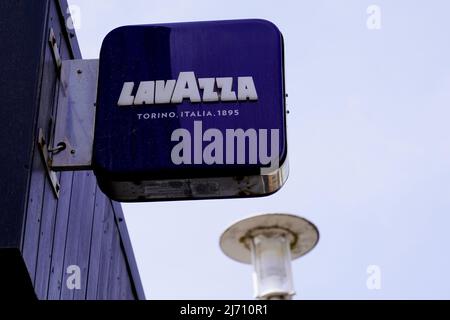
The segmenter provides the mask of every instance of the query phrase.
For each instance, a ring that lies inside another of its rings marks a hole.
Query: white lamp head
[[[260,299],[290,299],[295,293],[293,283],[291,267],[291,261],[307,253],[317,244],[319,237],[318,231],[314,224],[303,218],[294,215],[278,213],[274,214],[266,214],[252,217],[239,221],[228,228],[222,235],[220,239],[220,245],[223,252],[230,258],[243,263],[254,264],[254,282],[255,296]]]

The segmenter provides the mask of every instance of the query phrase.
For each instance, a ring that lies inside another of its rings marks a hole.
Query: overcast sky
[[[450,43],[448,39],[450,2],[443,0],[388,1],[344,0],[285,1],[141,0],[69,0],[70,4],[79,6],[81,23],[77,33],[84,58],[97,58],[103,38],[111,30],[121,25],[246,18],[263,18],[274,22],[284,34],[286,49],[286,81],[289,98],[288,133],[290,176],[284,188],[273,196],[258,199],[196,201],[123,204],[125,214],[147,299],[248,299],[253,297],[250,266],[235,262],[222,255],[218,243],[221,232],[236,220],[257,213],[284,212],[301,215],[318,225],[321,236],[318,246],[309,254],[293,263],[297,299],[450,298],[450,260],[449,256],[450,224]],[[381,289],[372,291],[366,286],[369,265],[379,266],[381,273]],[[369,29],[367,8],[375,3],[381,11],[381,29]]]

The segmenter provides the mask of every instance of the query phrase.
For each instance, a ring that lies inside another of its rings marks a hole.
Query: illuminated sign
[[[287,177],[287,154],[283,47],[283,36],[272,23],[262,20],[235,20],[119,27],[107,35],[102,44],[98,84],[96,119],[93,154],[93,167],[101,189],[110,197],[119,201],[144,201],[264,196],[280,189]]]

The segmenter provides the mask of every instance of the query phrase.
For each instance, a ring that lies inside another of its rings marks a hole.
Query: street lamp
[[[225,255],[236,261],[248,264],[253,264],[254,270],[253,276],[255,296],[259,299],[281,299],[286,300],[291,299],[295,292],[293,282],[291,266],[291,260],[301,257],[312,249],[317,244],[319,237],[318,231],[314,224],[303,218],[294,215],[276,213],[260,215],[241,220],[230,226],[222,235],[220,239],[220,246]]]

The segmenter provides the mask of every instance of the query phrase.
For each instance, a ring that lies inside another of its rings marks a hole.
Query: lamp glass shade
[[[255,293],[256,298],[263,299],[289,299],[295,294],[291,266],[290,242],[285,234],[276,232],[268,232],[253,236],[250,240],[250,245],[253,267],[254,265],[254,272],[253,276]]]

